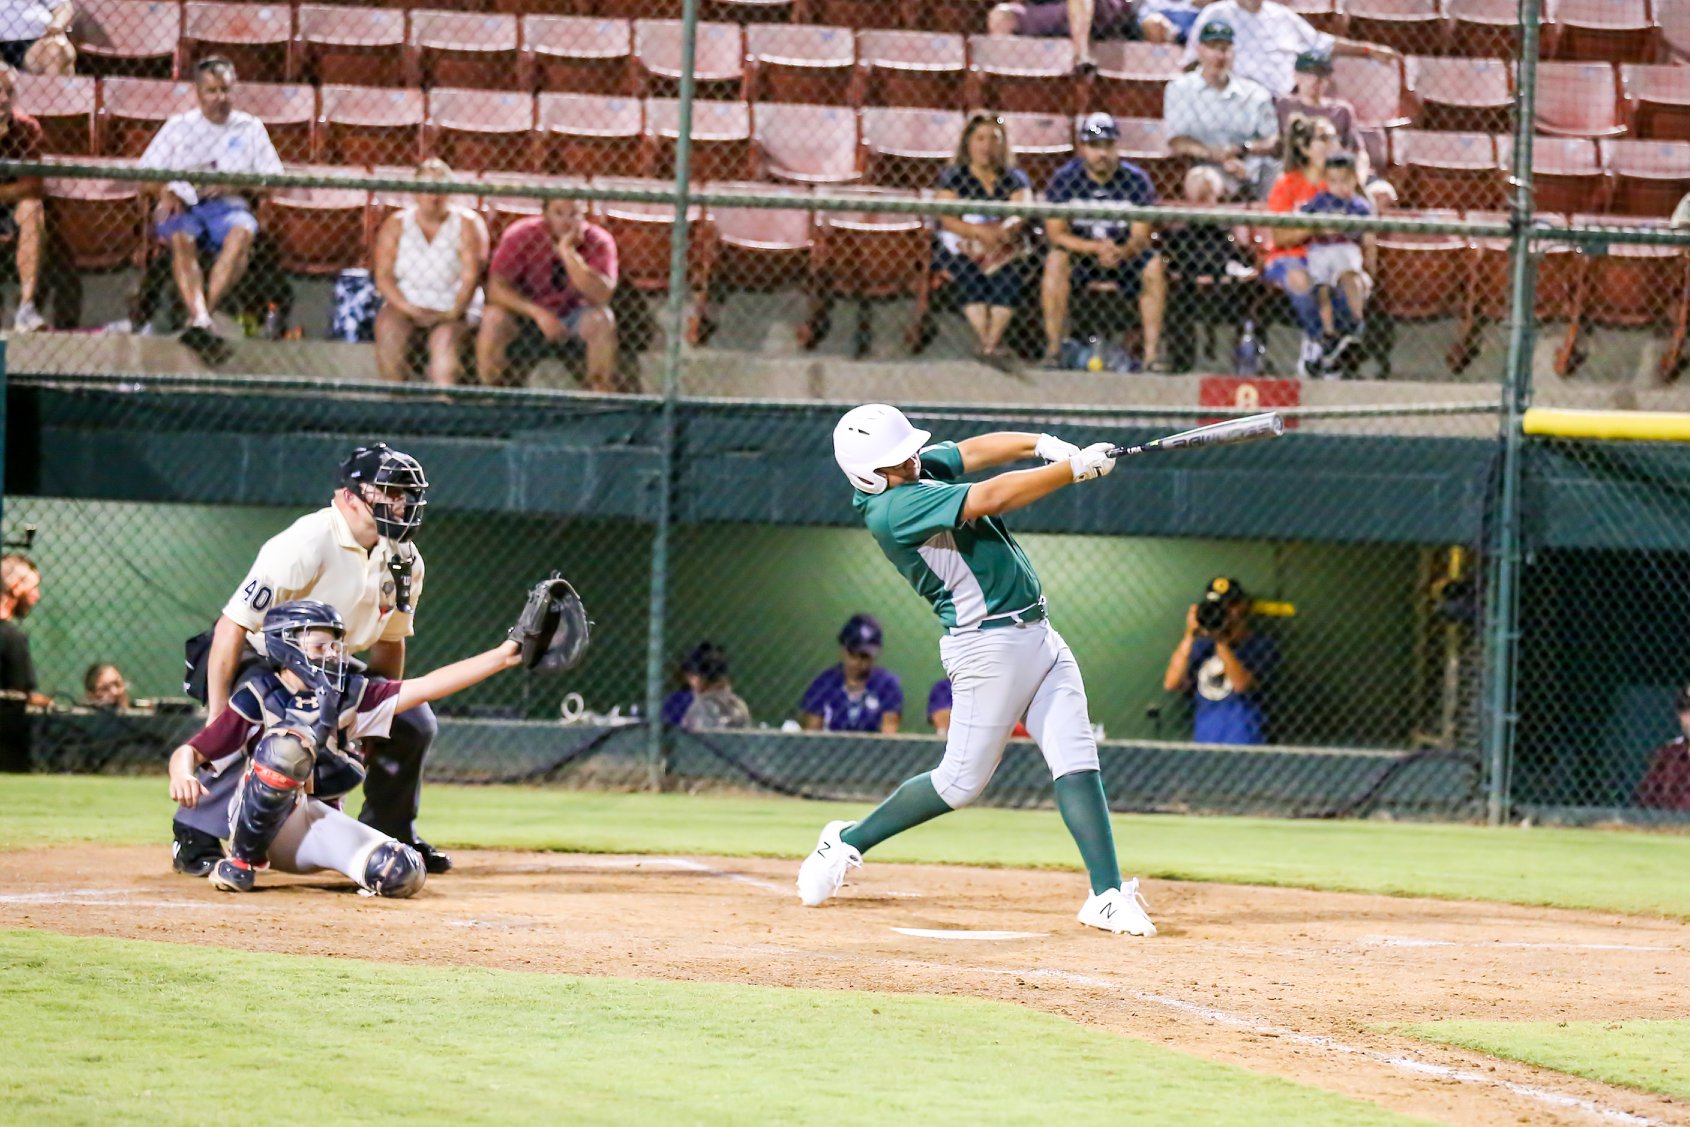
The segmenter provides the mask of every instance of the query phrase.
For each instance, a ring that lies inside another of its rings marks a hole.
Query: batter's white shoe
[[[796,883],[803,906],[818,906],[837,894],[844,882],[849,869],[862,867],[861,852],[840,840],[841,833],[857,823],[850,821],[835,821],[827,824],[822,831],[817,847],[801,864]]]
[[[1124,933],[1145,937],[1154,937],[1158,932],[1147,914],[1148,903],[1138,889],[1138,879],[1126,881],[1120,888],[1112,888],[1090,896],[1076,918],[1081,924],[1118,934]]]

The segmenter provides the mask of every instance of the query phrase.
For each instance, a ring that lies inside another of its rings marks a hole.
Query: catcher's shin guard
[[[311,774],[314,755],[296,733],[274,732],[260,739],[240,784],[231,817],[230,855],[251,867],[267,864],[268,849],[295,806],[304,784]]]

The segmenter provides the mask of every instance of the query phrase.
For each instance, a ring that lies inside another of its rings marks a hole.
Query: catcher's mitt
[[[527,668],[562,672],[572,668],[580,662],[587,648],[592,624],[578,595],[569,582],[556,573],[552,577],[536,584],[529,592],[526,603],[507,636],[521,647],[522,664]]]

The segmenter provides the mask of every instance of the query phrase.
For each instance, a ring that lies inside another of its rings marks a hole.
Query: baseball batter
[[[1079,923],[1118,934],[1156,935],[1136,879],[1124,882],[1119,870],[1083,681],[1071,650],[1050,622],[1038,575],[999,517],[1070,485],[1108,475],[1115,465],[1107,442],[1082,449],[1049,435],[1002,432],[928,446],[931,433],[918,429],[895,407],[869,403],[845,414],[834,429],[834,457],[857,491],[854,504],[889,561],[932,606],[944,629],[939,651],[954,694],[945,754],[936,769],[909,779],[860,822],[832,821],[798,871],[797,887],[804,906],[819,906],[837,893],[850,869],[860,867],[863,853],[890,837],[971,802],[984,791],[1000,762],[1009,733],[1022,718],[1054,775],[1057,803],[1089,873],[1091,893],[1078,914]],[[957,478],[1035,456],[1048,464],[967,484]]]
[[[302,517],[265,544],[209,634],[209,646],[190,658],[189,681],[202,674],[209,719],[216,722],[242,684],[267,670],[262,622],[269,609],[286,601],[309,598],[331,605],[344,618],[348,653],[364,653],[367,672],[393,681],[403,677],[407,644],[423,585],[425,565],[412,539],[422,521],[429,484],[417,459],[381,443],[353,450],[340,467],[339,485],[329,506]],[[423,762],[438,728],[432,711],[425,703],[398,716],[383,739],[370,741],[368,752],[373,769],[365,783],[361,822],[418,850],[432,874],[448,871],[451,859],[415,836]],[[232,797],[236,778],[220,771],[209,780],[213,801],[177,811],[174,825],[173,866],[188,875],[205,875],[224,853],[219,841],[229,829],[221,808]]]

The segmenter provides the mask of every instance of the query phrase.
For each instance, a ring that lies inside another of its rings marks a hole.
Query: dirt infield
[[[1154,940],[1107,936],[1073,923],[1085,888],[1077,874],[870,863],[833,905],[803,910],[791,890],[795,861],[470,852],[412,902],[380,901],[354,895],[342,879],[264,876],[259,893],[236,897],[167,871],[164,850],[84,846],[0,853],[0,926],[408,963],[467,964],[526,971],[964,995],[1007,1001],[1452,1124],[1690,1123],[1690,1109],[1668,1100],[1371,1031],[1374,1025],[1442,1019],[1593,1020],[1683,1017],[1690,1009],[1690,924],[1595,913],[1206,884],[1148,882],[1145,890],[1162,934]]]

